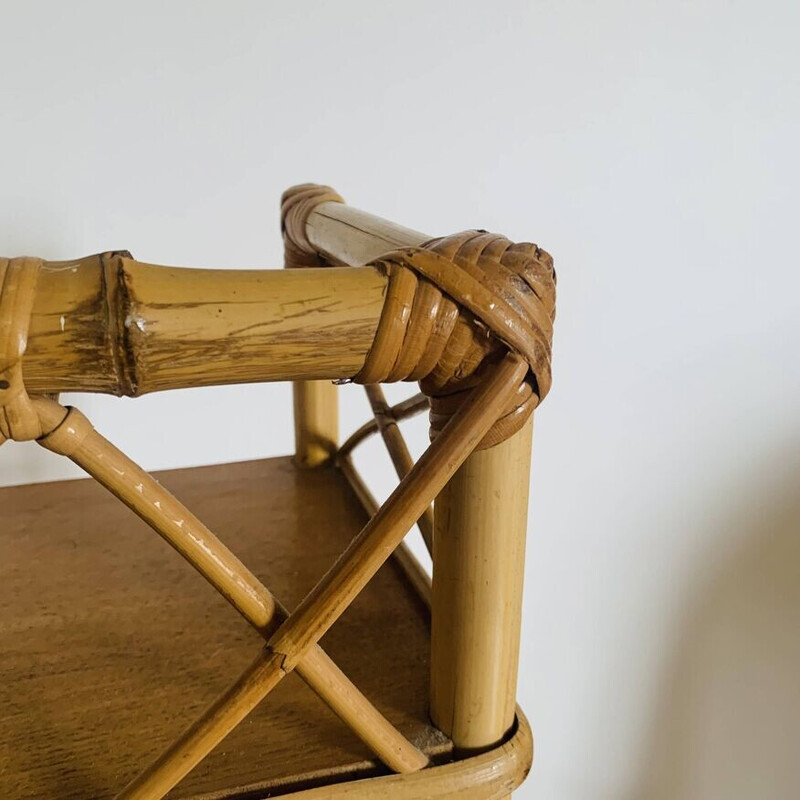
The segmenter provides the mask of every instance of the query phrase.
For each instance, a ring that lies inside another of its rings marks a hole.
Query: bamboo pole
[[[295,438],[295,463],[302,468],[316,467],[326,463],[332,458],[337,449],[339,424],[338,387],[329,381],[294,381],[293,386],[293,395]]]
[[[67,410],[54,401],[37,398],[36,406],[45,429],[52,432],[39,441],[43,447],[67,456],[136,513],[211,583],[251,625],[267,638],[287,616],[287,611],[230,550],[190,511],[146,472],[98,433],[84,416],[74,409]],[[421,769],[429,760],[399,733],[358,690],[321,649],[317,645],[306,654],[297,672],[331,708],[392,769],[403,772]]]
[[[325,202],[313,208],[306,221],[306,234],[310,243],[320,252],[340,263],[356,266],[368,263],[394,249],[421,244],[432,237],[425,234],[405,227],[345,204],[334,202]]]
[[[158,761],[132,784],[136,791],[124,791],[116,800],[154,800],[175,785],[218,745],[239,722],[293,669],[339,617],[394,550],[414,523],[487,432],[516,391],[528,368],[519,356],[509,353],[482,386],[478,387],[385,503],[322,579],[271,637],[263,654],[233,688],[162,754]]]
[[[457,750],[478,751],[498,744],[513,725],[514,719],[527,517],[532,418],[516,435],[493,448],[474,452],[436,499],[435,510],[432,635],[431,706],[433,722],[452,739]]]
[[[72,262],[46,262],[40,270],[23,363],[25,383],[30,395],[66,392],[99,392],[132,396],[169,389],[277,380],[350,378],[360,370],[372,343],[382,309],[386,280],[376,269],[212,270],[153,266],[113,252]]]

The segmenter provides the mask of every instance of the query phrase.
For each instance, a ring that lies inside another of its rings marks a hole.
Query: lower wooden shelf
[[[243,619],[149,528],[93,481],[82,480],[0,489],[0,794],[5,800],[110,798],[162,751],[252,660],[262,641]],[[289,457],[159,473],[159,480],[194,511],[288,607],[292,608],[323,574],[365,522],[365,514],[341,474],[333,468],[297,470]],[[295,676],[291,674],[221,746],[168,796],[172,798],[258,798],[311,790],[314,786],[380,775],[386,772],[354,734]],[[428,754],[445,761],[452,745],[428,720],[429,614],[397,562],[388,562],[321,643],[340,667],[402,733]]]

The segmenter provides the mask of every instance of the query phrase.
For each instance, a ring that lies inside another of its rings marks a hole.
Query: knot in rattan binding
[[[42,433],[41,423],[35,408],[25,388],[22,371],[22,358],[26,350],[30,318],[34,300],[36,284],[42,261],[35,258],[22,257],[10,259],[0,258],[0,444],[7,439],[22,441],[37,439]]]
[[[285,266],[289,268],[302,267],[322,267],[330,264],[314,248],[307,238],[306,223],[310,214],[316,206],[326,202],[344,203],[343,198],[330,187],[308,183],[292,187],[283,193],[281,199],[281,229],[284,241]]]
[[[389,282],[386,299],[374,341],[361,371],[353,379],[362,384],[408,380],[419,381],[422,391],[431,398],[431,437],[439,432],[491,366],[497,363],[509,349],[520,354],[531,366],[512,403],[479,445],[486,449],[517,433],[551,386],[551,349],[555,301],[555,274],[551,256],[532,243],[514,244],[504,237],[482,231],[468,231],[392,252],[373,263],[388,274]]]

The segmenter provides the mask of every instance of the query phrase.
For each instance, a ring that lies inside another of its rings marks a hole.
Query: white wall
[[[800,301],[796,242],[800,123],[799,13],[795,3],[651,2],[415,3],[244,2],[3,3],[3,63],[0,78],[0,252],[60,258],[126,246],[140,259],[184,265],[274,267],[281,262],[276,206],[282,188],[303,180],[332,183],[354,204],[431,234],[478,226],[538,242],[554,254],[560,278],[554,389],[538,415],[520,695],[537,735],[536,766],[520,797],[565,800],[797,797],[800,790],[800,414]],[[73,398],[110,438],[151,468],[250,458],[290,451],[289,387],[276,385],[176,393],[130,401],[91,397]],[[48,480],[76,473],[39,449],[8,444],[0,450],[0,483]],[[343,414],[348,428],[367,414],[359,394],[351,389]],[[238,412],[196,438],[195,429],[228,403]],[[424,424],[412,429],[417,449],[425,439]]]

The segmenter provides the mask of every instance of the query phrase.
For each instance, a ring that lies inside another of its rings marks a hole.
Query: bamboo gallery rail
[[[135,513],[192,565],[264,639],[264,646],[238,680],[154,762],[116,796],[129,800],[162,798],[227,736],[285,676],[294,670],[395,774],[420,773],[420,780],[390,784],[397,797],[451,796],[503,797],[523,779],[530,762],[530,736],[515,704],[532,411],[548,391],[556,277],[550,257],[540,248],[476,230],[435,240],[351,208],[328,187],[301,185],[283,194],[282,215],[286,270],[271,271],[185,269],[141,264],[121,250],[69,262],[45,262],[34,258],[0,259],[0,440],[32,441],[73,461]],[[100,392],[132,396],[175,388],[272,380],[294,380],[297,464],[308,468],[331,462],[343,472],[371,519],[296,609],[287,610],[241,561],[193,513],[94,429],[84,415],[57,402],[59,392]],[[393,553],[406,571],[432,613],[431,716],[461,757],[452,767],[435,766],[354,686],[317,643]],[[352,463],[353,449],[374,433],[382,437],[400,480],[396,490],[379,506]],[[339,447],[336,381],[364,383],[373,417]],[[397,423],[429,409],[432,442],[415,464]],[[434,560],[433,584],[402,540],[416,523]],[[397,380],[419,381],[421,393],[395,406],[389,406],[379,384]],[[354,783],[353,798],[371,795]]]

